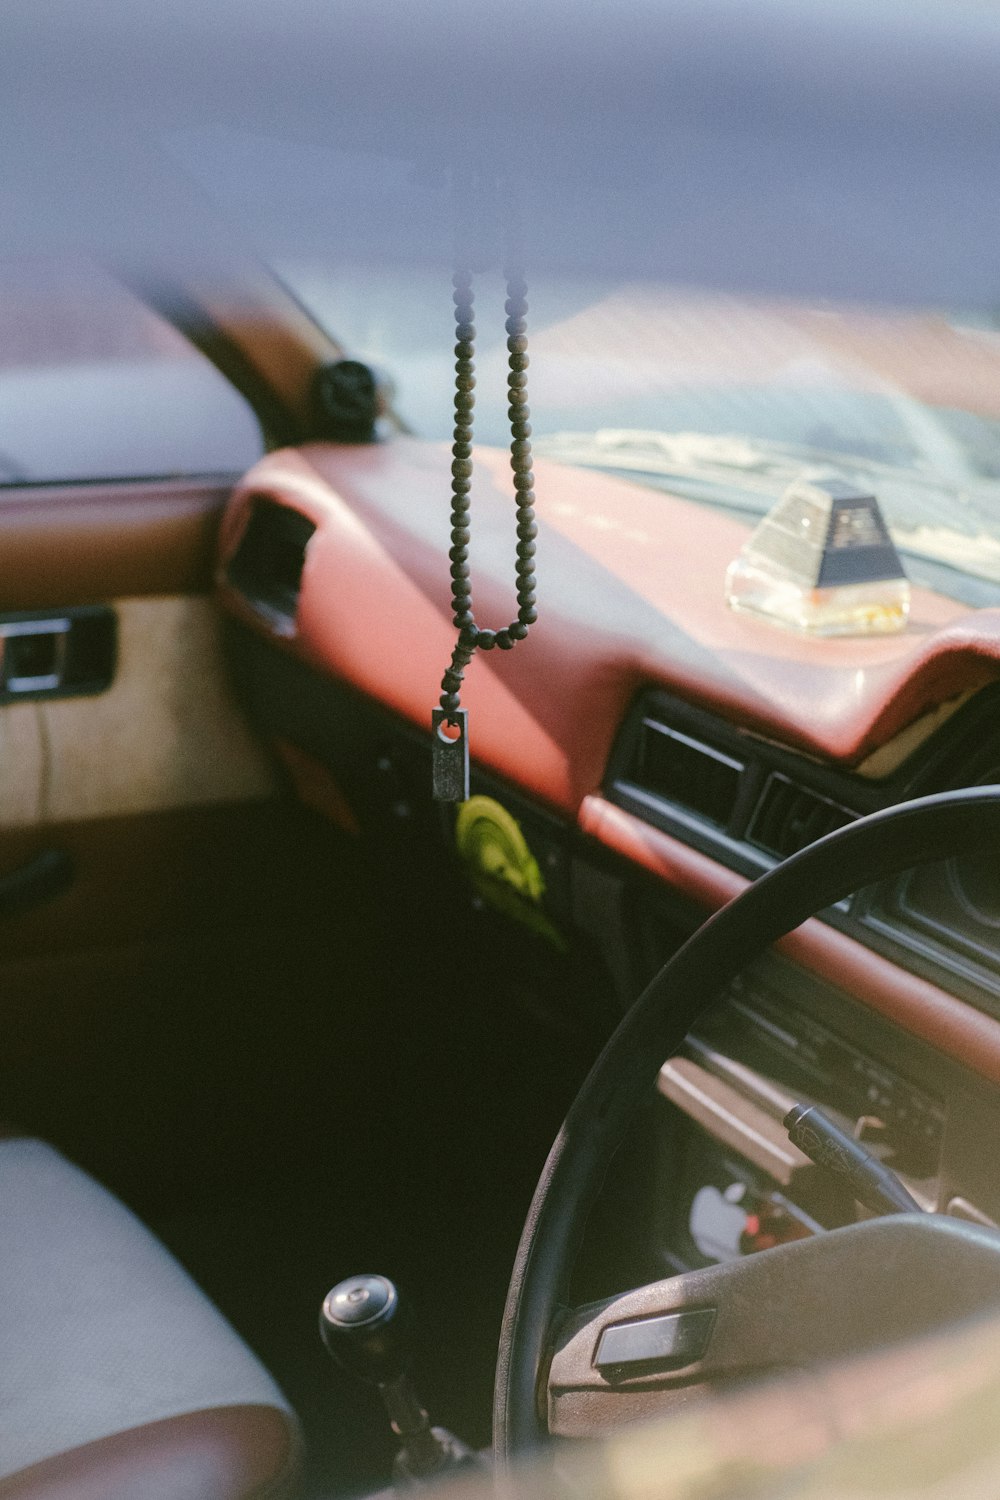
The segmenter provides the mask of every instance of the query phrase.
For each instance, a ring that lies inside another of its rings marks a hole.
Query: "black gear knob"
[[[378,1275],[362,1275],[340,1282],[325,1296],[320,1313],[320,1334],[329,1353],[348,1372],[377,1386],[400,1448],[393,1468],[396,1485],[409,1491],[413,1484],[447,1469],[477,1464],[474,1453],[444,1429],[432,1427],[408,1376],[411,1350],[406,1319],[402,1315],[397,1289],[388,1278]]]
[[[411,1354],[406,1320],[401,1314],[399,1296],[395,1285],[382,1275],[360,1275],[340,1282],[325,1296],[320,1313],[320,1332],[327,1350],[337,1363],[356,1376],[380,1386],[396,1381],[408,1369]]]

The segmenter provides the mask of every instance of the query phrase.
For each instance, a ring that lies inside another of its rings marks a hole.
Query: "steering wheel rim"
[[[652,1086],[664,1061],[676,1051],[699,1014],[746,965],[809,917],[867,885],[899,875],[912,867],[979,851],[989,839],[1000,840],[1000,787],[973,787],[908,801],[850,824],[782,862],[708,919],[661,969],[623,1018],[580,1088],[550,1152],[529,1209],[514,1264],[501,1331],[494,1396],[494,1457],[498,1472],[505,1472],[513,1458],[537,1446],[545,1435],[539,1408],[553,1325],[568,1282],[576,1247],[613,1155],[622,1143],[645,1090]]]

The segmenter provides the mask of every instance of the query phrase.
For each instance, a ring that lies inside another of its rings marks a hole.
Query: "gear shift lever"
[[[432,1428],[410,1380],[411,1347],[397,1289],[389,1279],[379,1275],[362,1275],[341,1282],[326,1295],[320,1313],[320,1333],[330,1356],[348,1372],[376,1386],[401,1446],[393,1469],[396,1482],[410,1485],[450,1467],[478,1462],[473,1452],[444,1429]]]

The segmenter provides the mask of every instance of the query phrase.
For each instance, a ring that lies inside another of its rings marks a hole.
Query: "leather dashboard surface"
[[[748,526],[694,503],[609,477],[541,462],[536,465],[539,622],[515,652],[476,656],[463,689],[474,758],[570,817],[601,783],[611,744],[628,705],[640,689],[660,685],[753,731],[832,763],[854,766],[923,713],[1000,676],[1000,610],[975,610],[915,588],[909,628],[897,636],[822,640],[800,637],[728,609],[723,598],[724,570],[748,533]],[[262,495],[302,512],[318,527],[308,546],[295,632],[285,644],[313,666],[348,682],[420,726],[428,725],[454,639],[449,604],[448,522],[450,454],[444,446],[400,438],[373,447],[312,446],[270,454],[252,469],[236,491],[222,526],[222,560],[233,554],[254,495]],[[475,612],[481,624],[499,627],[513,617],[514,519],[508,459],[502,451],[477,452],[471,547]],[[222,585],[228,605],[267,633],[236,593]]]
[[[749,527],[690,502],[611,478],[537,463],[539,622],[516,651],[476,656],[463,689],[474,759],[568,817],[589,836],[708,908],[716,907],[743,888],[742,878],[604,802],[598,795],[612,742],[631,699],[643,688],[660,686],[752,730],[831,763],[853,766],[927,711],[1000,677],[1000,610],[976,611],[916,588],[908,630],[883,639],[805,639],[729,611],[723,599],[723,574]],[[255,465],[235,491],[221,526],[218,585],[229,611],[317,670],[340,679],[427,731],[452,646],[448,551],[450,452],[444,447],[402,438],[375,447],[315,445],[272,453]],[[785,940],[788,954],[992,1081],[1000,1079],[1000,1022],[869,952],[815,920]],[[295,627],[278,631],[226,581],[225,572],[258,496],[299,511],[317,526],[307,547]],[[473,494],[473,588],[477,620],[495,628],[512,618],[515,538],[512,493],[506,453],[479,451]]]

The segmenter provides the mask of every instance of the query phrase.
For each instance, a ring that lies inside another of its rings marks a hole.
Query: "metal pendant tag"
[[[432,711],[432,782],[434,799],[443,802],[463,802],[469,799],[469,757],[467,723],[467,710],[459,709],[450,714],[441,708]],[[447,732],[450,727],[454,737]]]

